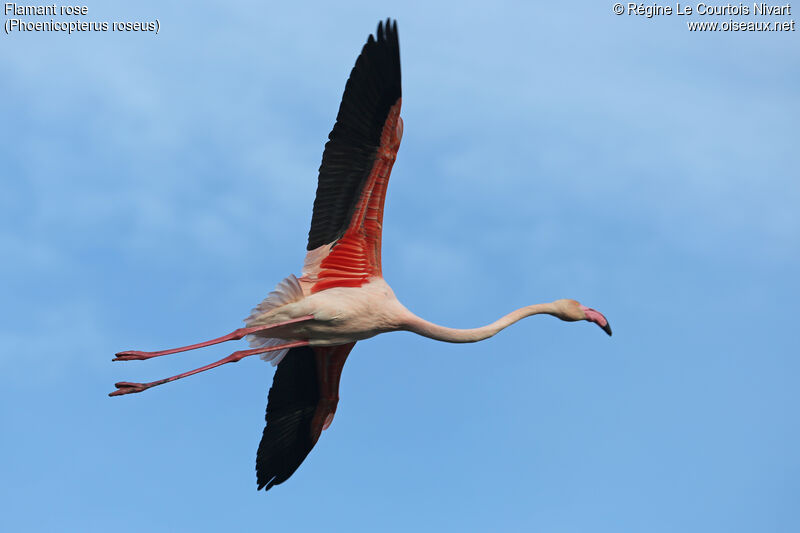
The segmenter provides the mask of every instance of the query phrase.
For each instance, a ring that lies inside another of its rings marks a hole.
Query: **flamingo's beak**
[[[593,309],[583,306],[581,306],[584,313],[587,321],[592,322],[598,325],[604,331],[610,336],[612,336],[612,331],[610,325],[608,321],[603,314]]]

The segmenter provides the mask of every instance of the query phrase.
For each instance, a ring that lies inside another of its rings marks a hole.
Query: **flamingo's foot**
[[[115,354],[115,358],[111,361],[121,361],[138,360],[142,360],[154,357],[151,352],[138,351],[134,350],[130,350],[126,351],[122,351]]]
[[[110,397],[134,393],[138,393],[148,389],[153,385],[149,384],[130,382],[119,382],[115,384],[116,390],[108,394]]]

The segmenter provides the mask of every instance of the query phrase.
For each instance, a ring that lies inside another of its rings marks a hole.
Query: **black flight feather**
[[[311,423],[320,398],[315,352],[309,347],[305,346],[290,349],[278,366],[269,393],[266,414],[266,424],[257,454],[256,466],[258,489],[270,488],[287,480],[297,469],[314,446],[311,434]]]
[[[373,167],[383,127],[391,108],[401,96],[401,76],[398,38],[396,21],[387,20],[385,24],[379,23],[375,37],[370,35],[358,58],[346,84],[336,121],[325,147],[319,172],[318,186],[315,200],[307,250],[311,250],[339,239],[347,229],[362,190]]]

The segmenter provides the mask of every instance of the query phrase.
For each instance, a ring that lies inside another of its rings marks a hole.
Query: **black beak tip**
[[[601,326],[601,328],[609,335],[607,336],[612,336],[612,329],[611,331],[610,323],[606,322],[605,326]]]

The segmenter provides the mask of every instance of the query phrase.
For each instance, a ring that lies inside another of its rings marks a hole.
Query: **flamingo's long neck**
[[[552,302],[527,306],[516,310],[485,326],[469,329],[457,329],[444,327],[427,321],[419,317],[412,315],[406,320],[403,329],[413,332],[426,337],[441,341],[455,343],[467,343],[480,341],[489,338],[505,328],[526,317],[538,314],[553,314],[556,310]]]

